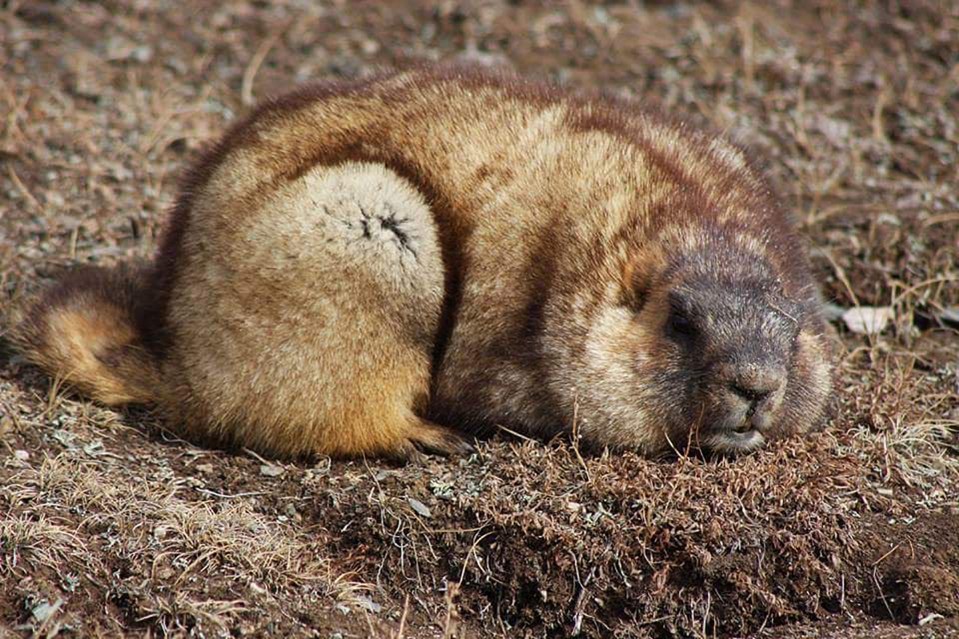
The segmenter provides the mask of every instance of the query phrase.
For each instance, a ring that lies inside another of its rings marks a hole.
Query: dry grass
[[[165,632],[197,626],[225,632],[242,622],[251,607],[286,609],[287,592],[295,592],[307,602],[351,605],[364,586],[332,571],[323,534],[316,534],[309,526],[295,527],[288,516],[271,516],[257,511],[251,492],[233,499],[203,488],[201,482],[189,476],[177,476],[167,464],[114,454],[99,439],[83,440],[76,431],[63,429],[53,433],[66,451],[37,459],[6,463],[4,506],[13,514],[0,522],[0,545],[3,549],[6,575],[39,575],[53,583],[77,585],[81,581],[104,588],[122,609],[128,621],[153,626]],[[201,473],[216,472],[203,466]]]
[[[613,637],[944,637],[959,634],[959,239],[959,15],[952,3],[931,0],[839,2],[504,2],[301,3],[294,0],[187,5],[113,0],[102,3],[0,0],[0,332],[13,321],[16,304],[70,264],[148,257],[175,191],[175,177],[190,156],[256,99],[309,78],[363,74],[408,59],[463,58],[648,100],[727,131],[754,149],[811,239],[811,255],[827,296],[834,307],[889,306],[896,321],[874,337],[842,332],[843,356],[835,417],[826,432],[733,462],[692,457],[654,461],[627,455],[585,457],[566,442],[525,442],[504,433],[470,457],[401,468],[373,461],[274,465],[247,455],[199,449],[165,434],[148,413],[116,414],[70,396],[21,363],[0,339],[0,636],[228,635],[435,637]]]

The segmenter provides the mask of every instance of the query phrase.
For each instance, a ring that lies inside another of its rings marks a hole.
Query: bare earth
[[[951,0],[720,2],[436,2],[204,2],[0,0],[0,637],[34,636],[563,637],[959,637],[959,7]],[[451,57],[512,67],[526,74],[642,99],[727,131],[756,152],[808,233],[816,272],[837,312],[856,306],[892,306],[896,318],[880,335],[856,335],[837,320],[845,347],[835,417],[825,432],[738,460],[644,459],[627,453],[582,458],[570,441],[527,442],[505,433],[479,445],[475,456],[401,467],[378,461],[276,463],[246,453],[201,449],[169,435],[148,411],[114,412],[73,396],[18,359],[3,337],[18,305],[68,266],[151,256],[180,171],[193,154],[257,99],[312,79],[362,76],[380,66]]]

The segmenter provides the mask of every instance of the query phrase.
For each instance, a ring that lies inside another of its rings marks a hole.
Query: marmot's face
[[[716,247],[661,264],[660,272],[628,280],[642,280],[628,304],[604,311],[583,350],[593,395],[581,416],[588,419],[594,412],[606,425],[591,438],[601,443],[653,451],[697,447],[724,453],[741,453],[756,449],[772,438],[810,430],[821,422],[832,382],[830,358],[814,292],[808,288],[805,298],[787,294],[774,268],[755,252]]]
[[[677,415],[672,428],[689,428],[694,442],[705,448],[722,452],[744,452],[757,448],[772,434],[783,427],[780,422],[798,344],[802,311],[800,305],[787,299],[778,288],[775,280],[747,275],[742,279],[697,273],[693,281],[679,281],[660,299],[662,323],[660,327],[668,359],[687,375],[685,387],[687,407],[686,415]]]

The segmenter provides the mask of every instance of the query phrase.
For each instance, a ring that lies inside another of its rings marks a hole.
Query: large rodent
[[[460,435],[498,425],[540,437],[574,430],[587,444],[652,452],[696,446],[726,452],[750,451],[770,438],[810,430],[822,422],[832,383],[831,357],[817,291],[795,225],[750,160],[730,142],[621,101],[574,94],[501,74],[456,68],[423,68],[350,84],[311,86],[262,105],[231,130],[188,171],[153,265],[79,271],[66,277],[35,305],[14,335],[27,357],[104,404],[155,403],[184,435],[285,457],[316,454],[409,456],[422,449],[446,453],[465,449]]]

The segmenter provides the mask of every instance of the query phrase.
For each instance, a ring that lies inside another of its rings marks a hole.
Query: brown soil
[[[816,271],[832,304],[893,306],[897,319],[881,336],[846,334],[836,414],[826,431],[739,460],[645,459],[629,454],[581,456],[569,442],[525,442],[505,434],[480,444],[474,456],[399,467],[378,460],[279,464],[247,454],[203,449],[171,437],[146,410],[116,413],[61,391],[0,342],[0,636],[131,635],[382,637],[928,637],[959,636],[959,340],[951,313],[959,314],[959,18],[954,2],[915,0],[747,3],[643,2],[321,2],[240,0],[232,3],[0,0],[0,325],[9,326],[18,304],[70,264],[148,257],[175,191],[175,177],[194,152],[257,99],[309,79],[359,75],[412,60],[458,58],[655,102],[696,122],[719,126],[755,150],[808,233]]]

